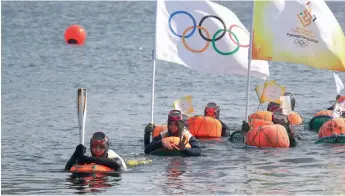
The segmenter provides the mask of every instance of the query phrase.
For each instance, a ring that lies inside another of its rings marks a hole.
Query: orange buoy
[[[167,137],[162,139],[164,140],[162,141],[167,141],[171,144],[173,144],[177,146],[180,142],[180,138],[178,137]],[[189,145],[188,141],[185,141],[185,147],[187,148],[191,148],[190,143]]]
[[[326,136],[331,136],[334,134],[340,135],[341,134],[345,134],[345,118],[335,118],[333,119],[332,119],[323,124],[319,130],[319,138],[328,137]]]
[[[222,137],[221,136],[222,130],[222,126],[220,121],[214,118],[213,118],[206,116],[193,116],[195,117],[190,117],[188,120],[188,127],[191,134],[196,137],[216,138]]]
[[[264,120],[262,119],[253,119],[249,120],[249,123],[248,123],[251,129],[253,129],[257,128],[261,126],[269,125],[273,125],[273,122]]]
[[[302,124],[303,121],[301,116],[296,112],[292,111],[288,116],[288,121],[289,121],[291,125],[298,125]]]
[[[159,148],[161,149],[154,150],[154,151],[150,153],[150,155],[163,156],[186,156],[183,152],[176,148],[175,148],[171,151],[172,150],[167,150],[163,148]],[[179,137],[167,137],[162,139],[164,140],[162,141],[167,141],[171,143],[169,144],[175,144],[177,147],[178,143],[179,145],[180,139]],[[191,148],[191,147],[187,140],[185,144],[185,148]]]
[[[72,44],[83,45],[86,40],[86,33],[84,29],[81,26],[77,25],[72,25],[68,27],[65,32],[64,37],[67,44]]]
[[[167,125],[156,125],[154,128],[152,135],[152,138],[159,136],[160,133],[166,130],[167,130]]]
[[[258,111],[248,116],[248,121],[250,121],[252,119],[260,119],[268,121],[272,121],[272,117],[273,113],[269,111]]]
[[[331,110],[320,110],[322,111],[318,111],[318,112],[313,115],[315,116],[332,116],[333,111]]]
[[[246,144],[250,146],[255,146],[261,148],[261,147],[272,148],[287,148],[291,145],[290,144],[289,138],[286,130],[283,126],[278,124],[273,125],[260,126],[259,128],[251,129],[246,135]]]
[[[102,172],[107,172],[114,171],[114,170],[105,166],[101,165],[98,165],[93,163],[91,164],[83,164],[81,165],[77,164],[72,166],[70,170],[70,172],[79,173],[85,173]]]

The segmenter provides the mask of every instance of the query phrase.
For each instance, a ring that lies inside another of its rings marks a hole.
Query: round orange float
[[[292,111],[288,116],[288,121],[289,121],[291,125],[298,125],[302,124],[303,120],[301,116],[296,112]]]
[[[156,125],[154,128],[152,135],[152,138],[154,138],[158,136],[159,136],[160,133],[166,130],[167,130],[167,125]]]
[[[252,119],[260,119],[268,121],[272,121],[272,117],[273,113],[269,111],[258,111],[254,113],[250,115],[249,114],[248,121],[250,121]]]
[[[77,173],[85,173],[102,172],[107,172],[114,171],[114,170],[102,165],[98,165],[93,163],[91,164],[83,164],[81,165],[77,164],[71,167],[70,172]]]
[[[85,43],[86,37],[86,33],[82,26],[76,25],[72,25],[68,27],[65,32],[64,37],[67,44],[74,44],[81,45]]]
[[[253,119],[249,120],[249,123],[248,123],[251,129],[253,129],[257,128],[261,126],[269,125],[273,125],[273,122],[264,120],[262,119]]]
[[[313,115],[315,116],[332,116],[333,111],[331,110],[320,110],[322,111],[318,111],[318,112]]]
[[[319,138],[321,138],[331,136],[334,134],[340,135],[341,134],[345,134],[345,118],[335,118],[331,120],[330,120],[323,124],[319,130]]]
[[[219,138],[220,137],[221,137],[222,130],[222,126],[220,121],[214,118],[209,117],[205,116],[193,116],[195,117],[190,117],[188,120],[188,127],[191,134],[196,137]]]
[[[261,148],[287,148],[291,145],[290,144],[289,138],[286,130],[283,126],[278,124],[273,125],[260,126],[259,128],[251,129],[246,135],[246,145],[251,146],[253,146]]]
[[[150,153],[150,155],[165,156],[183,156],[183,154],[181,154],[180,150],[176,149],[172,150],[166,150],[163,148],[159,149],[158,149]],[[173,144],[177,146],[180,142],[180,138],[178,137],[167,137],[162,139],[164,140],[162,141],[167,141],[171,144]],[[187,140],[185,144],[185,148],[191,148],[191,147]]]

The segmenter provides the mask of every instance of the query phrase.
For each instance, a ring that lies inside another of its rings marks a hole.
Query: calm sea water
[[[150,120],[151,85],[152,69],[151,53],[154,38],[155,2],[9,2],[2,2],[2,54],[1,96],[2,102],[1,118],[1,194],[71,194],[82,193],[125,194],[345,194],[344,145],[316,145],[317,134],[299,127],[298,129],[305,139],[296,149],[243,149],[231,143],[225,138],[221,141],[200,140],[203,156],[187,158],[146,156],[143,152],[143,128]],[[244,116],[246,77],[236,76],[211,76],[194,71],[179,65],[158,61],[156,73],[155,115],[154,119],[157,124],[165,121],[167,112],[171,109],[173,101],[185,95],[192,95],[196,113],[201,115],[204,105],[209,101],[216,101],[221,107],[221,119],[234,129],[238,129]],[[135,166],[116,176],[76,178],[62,170],[78,143],[78,134],[76,108],[76,98],[77,88],[85,87],[88,92],[88,109],[86,127],[86,144],[94,131],[105,131],[111,139],[112,146],[124,159],[153,160],[150,164]],[[313,69],[306,66],[280,63],[272,63],[270,67],[270,78],[287,87],[288,91],[294,93],[297,101],[297,110],[308,121],[314,113],[329,106],[329,102],[335,98],[336,93],[333,75],[330,71]],[[84,47],[69,46],[64,43],[63,35],[66,28],[74,23],[83,25],[88,34],[87,41]],[[232,10],[249,29],[251,18],[251,2],[219,2]],[[345,30],[345,2],[328,2],[330,7]],[[257,111],[258,102],[253,87],[264,82],[253,78],[250,97],[250,113]],[[345,81],[345,73],[339,73],[340,78]]]

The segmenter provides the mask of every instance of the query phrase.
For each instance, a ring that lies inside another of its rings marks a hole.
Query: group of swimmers
[[[168,151],[178,150],[186,156],[201,156],[201,149],[198,140],[188,131],[188,117],[177,110],[171,110],[168,115],[167,124],[167,129],[151,140],[151,135],[156,125],[149,123],[144,130],[144,136],[145,154],[149,154],[155,150],[163,148]],[[114,151],[109,149],[109,138],[102,132],[95,132],[90,140],[90,146],[91,156],[85,155],[86,151],[86,147],[81,144],[77,146],[75,151],[65,166],[65,170],[70,170],[73,165],[77,164],[88,164],[93,163],[106,166],[115,170],[125,169],[126,165],[123,159]],[[272,102],[268,104],[267,111],[273,112],[272,121],[273,123],[283,125],[288,134],[290,142],[290,147],[295,147],[297,144],[297,140],[302,138],[297,134],[295,132],[286,115],[283,114],[279,104]],[[222,132],[221,136],[224,137],[231,136],[229,127],[219,119],[220,115],[220,108],[216,103],[212,102],[205,105],[204,116],[214,118],[220,121],[222,126]],[[294,111],[296,103],[294,96],[290,93],[285,93],[284,96],[289,96],[291,103],[291,110]],[[249,132],[250,128],[249,124],[244,120],[240,131],[243,133]],[[179,137],[180,139],[179,144],[171,143],[167,140],[163,139],[169,137]],[[338,101],[340,96],[336,96]],[[187,143],[189,147],[186,148]]]

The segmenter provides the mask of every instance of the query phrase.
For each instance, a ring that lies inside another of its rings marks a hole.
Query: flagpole
[[[249,92],[251,69],[252,51],[252,47],[253,31],[254,13],[254,0],[253,0],[252,7],[252,20],[250,32],[250,46],[248,52],[248,65],[247,82],[246,100],[246,108],[244,121],[248,122],[247,121],[249,106]]]
[[[154,110],[154,101],[155,83],[155,78],[156,60],[156,35],[157,21],[158,5],[158,1],[160,0],[157,0],[156,3],[156,13],[155,30],[154,48],[152,51],[152,58],[153,62],[152,73],[152,82],[151,99],[151,124],[153,124]]]

